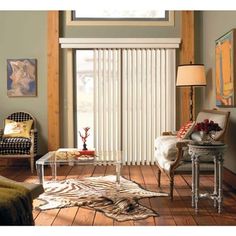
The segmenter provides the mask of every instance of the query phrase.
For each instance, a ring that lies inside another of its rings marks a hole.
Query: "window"
[[[93,62],[93,50],[77,50],[76,53],[76,111],[76,120],[77,132],[76,137],[77,147],[82,147],[83,143],[80,137],[80,133],[84,135],[83,127],[90,127],[89,133],[90,135],[86,144],[90,149],[94,147],[94,123],[93,119],[94,115],[94,95]]]
[[[75,25],[84,25],[88,24],[95,25],[133,25],[173,25],[173,12],[158,9],[157,2],[152,0],[140,1],[133,2],[127,1],[120,1],[100,0],[96,3],[92,3],[91,0],[87,0],[78,2],[78,9],[68,13],[68,24]]]

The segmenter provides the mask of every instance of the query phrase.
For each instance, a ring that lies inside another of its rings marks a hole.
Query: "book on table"
[[[71,160],[75,159],[80,160],[93,160],[96,155],[95,154],[95,150],[83,150],[72,148],[61,148],[57,150],[55,154],[56,154],[57,161],[58,160]]]

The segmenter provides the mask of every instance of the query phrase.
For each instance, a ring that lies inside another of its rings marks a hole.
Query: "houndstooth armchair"
[[[33,174],[34,168],[34,160],[37,155],[37,136],[36,121],[34,117],[30,114],[26,112],[22,111],[18,112],[16,112],[9,115],[6,119],[11,120],[18,122],[28,121],[29,120],[33,120],[32,126],[30,132],[30,136],[29,138],[23,137],[3,137],[4,129],[0,129],[0,158],[16,158],[14,159],[28,158],[30,162],[31,171]],[[4,128],[5,126],[5,119],[4,121]]]

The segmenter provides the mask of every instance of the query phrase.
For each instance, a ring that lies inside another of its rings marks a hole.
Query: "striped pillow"
[[[177,137],[181,139],[186,139],[190,136],[194,129],[195,125],[195,121],[191,121],[187,122],[184,126],[183,125],[180,129],[177,134]]]

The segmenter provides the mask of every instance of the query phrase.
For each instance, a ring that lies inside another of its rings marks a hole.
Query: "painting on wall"
[[[216,40],[215,47],[216,64],[215,67],[216,89],[216,106],[221,107],[232,107],[236,106],[236,101],[235,96],[236,98],[235,83],[235,72],[236,66],[234,62],[236,56],[235,51],[236,29],[233,29]]]
[[[8,59],[7,62],[7,95],[10,97],[19,97],[36,96],[37,92],[37,82],[36,84],[37,78],[37,60],[35,59]]]

